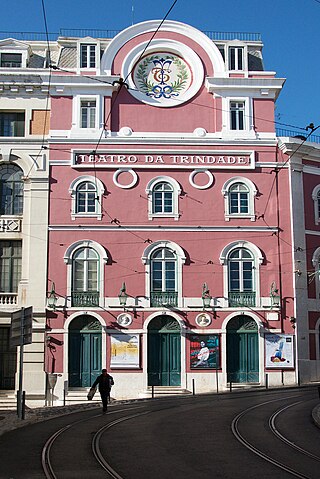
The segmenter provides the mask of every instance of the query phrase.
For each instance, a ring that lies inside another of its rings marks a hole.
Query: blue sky
[[[256,32],[261,33],[264,46],[264,59],[265,69],[276,71],[278,77],[287,78],[286,83],[277,103],[276,115],[278,121],[298,127],[304,127],[312,121],[315,125],[320,125],[320,110],[319,106],[320,94],[320,58],[319,53],[320,41],[320,0],[226,0],[222,1],[208,0],[178,0],[168,19],[185,22],[201,30],[222,31]],[[138,22],[153,19],[162,19],[172,4],[174,0],[164,0],[150,3],[143,0],[78,0],[44,0],[48,27],[49,32],[58,32],[60,28],[89,28],[119,30]],[[1,0],[0,31],[32,31],[41,32],[45,31],[41,0]],[[134,14],[131,13],[134,4]]]

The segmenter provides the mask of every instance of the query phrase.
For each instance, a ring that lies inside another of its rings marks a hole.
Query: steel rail
[[[292,404],[286,406],[282,408],[270,416],[269,421],[269,426],[274,435],[277,437],[292,448],[298,451],[302,454],[311,458],[319,462],[320,462],[320,456],[318,456],[310,452],[291,441],[282,434],[280,432],[277,428],[275,424],[275,422],[278,416],[286,410],[297,405],[302,403],[304,401],[299,401]]]
[[[65,426],[60,429],[50,436],[46,442],[42,450],[41,457],[41,462],[44,473],[47,479],[58,479],[55,473],[50,459],[50,455],[51,449],[54,443],[59,436],[73,427],[81,423],[89,421],[93,419],[101,416],[101,414],[97,414],[88,418],[81,419]],[[116,410],[108,413],[108,415],[117,413],[119,412],[128,411],[128,409],[119,409],[121,410]],[[141,406],[136,406],[129,409],[135,409],[143,407]]]
[[[263,452],[257,448],[244,438],[244,436],[240,433],[239,428],[239,420],[243,417],[249,412],[253,410],[263,406],[271,403],[288,399],[291,399],[295,397],[299,397],[299,395],[295,395],[268,401],[259,404],[246,409],[237,415],[233,420],[231,424],[231,428],[232,432],[238,441],[242,444],[248,449],[252,452],[268,462],[283,470],[300,479],[310,479],[309,477],[302,474],[290,467],[280,462],[268,455]]]

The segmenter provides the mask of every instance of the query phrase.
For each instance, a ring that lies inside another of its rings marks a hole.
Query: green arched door
[[[87,315],[83,315],[73,320],[70,325],[69,330],[69,387],[90,387],[97,376],[101,373],[102,356],[102,328],[99,321]]]
[[[181,335],[179,323],[173,318],[169,316],[159,316],[151,321],[148,327],[148,386],[181,386]]]
[[[258,330],[256,322],[251,318],[242,314],[230,320],[227,326],[227,381],[235,383],[250,383],[259,382],[259,358],[258,335]]]

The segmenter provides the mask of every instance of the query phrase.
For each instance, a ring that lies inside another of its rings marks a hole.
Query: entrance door
[[[161,386],[181,386],[181,341],[180,328],[178,322],[172,318],[164,316],[156,317],[149,325],[148,330],[148,385]]]
[[[10,328],[6,327],[1,327],[0,330],[0,390],[15,390],[15,377],[17,361],[16,347],[10,347]]]
[[[259,360],[258,333],[257,324],[250,317],[240,316],[232,319],[227,326],[227,378],[228,382],[239,383],[248,383],[259,382]]]
[[[69,331],[69,387],[90,387],[101,371],[102,338],[101,325],[98,321],[86,316],[82,316],[72,321]]]

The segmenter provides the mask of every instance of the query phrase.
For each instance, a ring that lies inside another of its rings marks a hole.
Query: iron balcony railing
[[[89,291],[91,292],[72,292],[72,306],[75,307],[94,307],[99,306],[99,296],[100,296],[99,292],[93,291]]]
[[[307,139],[308,133],[306,131],[290,130],[280,128],[276,128],[276,132],[277,136],[282,137],[290,137],[297,138],[303,140]],[[320,136],[318,135],[310,135],[307,140],[307,141],[316,143],[320,144]]]
[[[151,307],[155,307],[168,306],[176,307],[178,304],[178,293],[176,292],[151,292],[150,297],[150,303]]]
[[[121,30],[86,29],[67,29],[63,28],[56,32],[52,32],[48,33],[48,38],[46,32],[38,32],[4,31],[0,31],[0,39],[11,38],[15,38],[16,40],[35,41],[46,41],[47,37],[51,42],[55,40],[59,37],[71,37],[82,38],[86,37],[110,39],[115,37]],[[206,31],[202,32],[214,41],[229,41],[233,40],[261,42],[261,33],[239,32],[228,32]]]
[[[256,306],[256,293],[254,292],[229,292],[228,301],[229,299],[229,307],[252,307]]]

